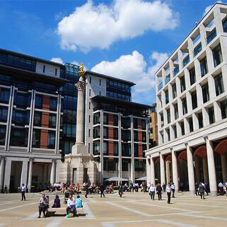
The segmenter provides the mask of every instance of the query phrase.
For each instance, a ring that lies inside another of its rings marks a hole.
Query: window
[[[222,117],[222,119],[227,118],[227,100],[223,100],[225,101],[220,102],[221,111]]]
[[[45,65],[43,65],[43,73],[45,73]]]
[[[0,145],[5,145],[6,130],[6,126],[2,125],[0,125]]]
[[[89,124],[91,120],[91,116],[89,114]]]
[[[0,102],[5,103],[9,103],[10,91],[9,89],[1,88],[0,86]]]
[[[64,124],[63,127],[63,135],[67,137],[74,138],[75,138],[76,134],[76,125],[70,124]]]
[[[169,124],[171,120],[170,111],[168,108],[167,113],[167,120],[168,124]]]
[[[173,99],[177,97],[177,95],[176,84],[173,84],[172,87],[172,93]]]
[[[178,111],[178,104],[176,104],[178,103],[174,104],[174,108],[175,120],[178,119],[179,116]]]
[[[227,32],[227,18],[221,23],[223,24],[223,28],[224,32]]]
[[[208,73],[207,62],[207,60],[205,56],[200,62],[200,66],[201,74],[202,77]]]
[[[103,116],[103,123],[107,125],[108,125],[108,116],[110,116],[106,113],[104,113]]]
[[[57,76],[57,71],[58,71],[56,67],[55,69],[55,76]]]
[[[29,112],[25,111],[13,110],[12,122],[17,125],[24,126],[29,124]]]
[[[48,144],[47,148],[52,149],[56,148],[55,147],[55,132],[49,131],[48,132]]]
[[[192,85],[196,82],[196,78],[195,69],[193,66],[193,68],[189,70],[190,80],[190,84]]]
[[[106,155],[108,154],[108,141],[104,141],[103,144],[103,154]]]
[[[189,55],[187,55],[183,60],[183,67],[184,67],[189,63],[190,59]]]
[[[213,106],[209,108],[208,108],[209,122],[211,124],[215,123],[214,112],[214,107]]]
[[[93,120],[94,124],[99,124],[100,122],[100,112],[96,113],[93,115]]]
[[[141,160],[137,160],[136,158],[135,163],[135,171],[145,171],[146,166],[145,165],[145,161]]]
[[[185,131],[184,122],[181,122],[180,124],[181,132],[182,136],[185,135]]]
[[[197,108],[197,95],[196,91],[192,92],[191,94],[192,108],[193,109]]]
[[[117,140],[118,138],[118,128],[114,128],[113,131],[113,138]]]
[[[202,46],[200,42],[194,49],[194,57],[202,50]]]
[[[209,101],[209,90],[208,83],[206,83],[206,84],[202,86],[203,101],[203,103],[205,103]]]
[[[138,144],[136,142],[134,145],[134,156],[137,157],[138,157],[139,153],[138,155]]]
[[[89,77],[89,83],[91,84],[92,79],[93,78]]]
[[[165,91],[165,101],[167,105],[169,102],[169,95],[168,91],[169,90]]]
[[[222,74],[220,74],[214,78],[215,82],[215,84],[216,96],[217,96],[224,92],[223,81]]]
[[[34,126],[41,126],[41,120],[42,112],[37,112],[37,110],[34,114]]]
[[[91,96],[91,89],[89,89],[89,96]]]
[[[146,130],[146,120],[143,119],[141,120],[142,130]],[[152,123],[152,118],[150,118],[150,123]]]
[[[214,66],[215,67],[221,63],[223,59],[222,58],[222,53],[220,43],[218,46],[214,48],[212,52],[213,52]]]
[[[75,143],[75,142],[68,141],[64,141],[63,150],[64,150],[64,154],[68,154],[71,153],[72,147]]]
[[[177,138],[177,132],[176,125],[175,125],[171,128],[173,128],[174,136],[174,138]]]
[[[186,89],[185,81],[185,77],[183,75],[180,79],[181,92],[184,92]]]
[[[91,107],[91,102],[89,102],[89,111]]]
[[[88,137],[90,137],[90,128],[88,131]]]
[[[95,141],[93,144],[93,154],[96,155],[100,154],[100,141]]]
[[[104,158],[104,171],[116,171],[116,163],[114,159],[112,159]]]
[[[215,29],[210,32],[209,33],[207,36],[207,44],[208,44],[216,37],[217,33],[216,34],[216,29]]]
[[[203,126],[203,119],[202,112],[197,114],[199,126],[199,128],[202,128]]]
[[[113,124],[114,126],[118,126],[118,116],[117,115],[113,115]]]
[[[50,97],[50,110],[55,111],[57,110],[57,98],[53,97]],[[76,104],[75,102],[74,106]]]
[[[176,66],[174,69],[174,76],[178,74],[179,70],[179,66]]]
[[[56,128],[56,114],[49,114],[49,127],[52,128]]]
[[[126,159],[122,159],[122,171],[128,171],[128,165],[129,161]]]
[[[193,132],[193,121],[192,117],[188,119],[189,128],[190,132]]]
[[[182,98],[182,104],[183,114],[187,114],[188,110],[187,112],[187,102],[185,97],[183,100]]]
[[[170,141],[170,130],[168,129],[166,129],[167,137],[168,141]]]
[[[116,142],[114,142],[113,146],[114,144],[114,156],[118,156],[118,143]]]
[[[133,118],[133,126],[136,130],[138,127],[138,119],[137,118]]]
[[[12,127],[11,131],[10,142],[10,146],[27,147],[28,141],[28,129],[22,128],[21,128]]]
[[[101,86],[101,79],[99,79],[99,86]]]
[[[19,107],[24,108],[28,107],[30,104],[30,95],[22,93],[16,92],[15,95],[14,100],[14,104]]]
[[[100,138],[100,127],[95,127],[93,130],[93,138]],[[104,136],[104,138],[107,138],[108,136],[108,129],[105,127],[104,128],[104,132],[103,130]],[[107,131],[105,130],[107,129]]]
[[[7,122],[8,110],[8,109],[9,108],[5,107],[0,106],[0,122]]]
[[[138,141],[138,131],[134,131],[134,141]]]
[[[43,109],[42,108],[43,97],[40,95],[36,94],[35,99],[35,108]]]
[[[129,143],[122,143],[122,156],[129,157],[131,156],[131,144]]]
[[[161,142],[164,143],[164,137],[163,132],[160,132]]]

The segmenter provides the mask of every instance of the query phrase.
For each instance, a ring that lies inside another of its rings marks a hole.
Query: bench
[[[50,207],[49,209],[48,207],[47,214],[45,215],[50,216],[65,216],[66,214],[66,207],[54,208]],[[76,208],[77,214],[77,216],[85,216],[86,214],[84,212],[83,208]]]

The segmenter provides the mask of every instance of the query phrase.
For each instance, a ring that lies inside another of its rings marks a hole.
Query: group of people
[[[70,194],[67,200],[66,213],[67,217],[75,217],[77,212],[76,211],[77,208],[81,208],[83,207],[83,203],[79,195],[78,194],[76,199],[75,199],[73,194]],[[43,193],[39,201],[39,203],[38,210],[39,208],[39,214],[38,218],[40,218],[42,213],[43,213],[43,217],[45,218],[48,212],[49,204],[49,196],[47,196],[44,194]],[[56,195],[53,203],[52,208],[59,208],[61,207],[61,203],[60,199],[58,195]]]
[[[156,192],[158,196],[158,200],[162,200],[162,191],[166,191],[167,195],[167,203],[170,204],[171,200],[171,195],[172,193],[172,198],[175,198],[175,186],[173,182],[172,183],[168,183],[165,187],[164,189],[160,184],[159,182],[156,187],[154,184],[149,183],[148,187],[148,191],[150,196],[152,200],[155,200],[155,194]]]

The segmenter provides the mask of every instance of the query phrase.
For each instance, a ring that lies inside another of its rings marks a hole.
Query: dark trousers
[[[22,200],[26,200],[25,193],[26,192],[21,192],[22,198]]]
[[[120,198],[121,196],[122,198],[123,191],[119,191]]]
[[[40,218],[42,211],[43,213],[44,218],[45,216],[45,208],[46,210],[45,206],[39,206],[39,216]]]
[[[162,196],[161,192],[158,192],[158,200],[162,200]]]
[[[74,216],[76,216],[76,207],[74,206],[70,206],[72,207],[67,207],[66,209],[66,213],[69,214],[71,210]]]
[[[150,196],[152,200],[153,199],[154,201],[155,196],[155,192],[151,191],[153,192],[150,192]]]
[[[103,197],[101,196],[105,197],[104,192],[103,190],[99,192],[101,192],[100,198],[101,197]]]
[[[168,199],[167,203],[170,204],[171,196],[171,192],[167,192],[167,195]]]
[[[174,199],[175,195],[174,197],[175,189],[170,190],[172,191],[172,196]]]
[[[86,192],[85,197],[87,198],[88,193],[88,189],[86,189]]]
[[[201,199],[205,199],[204,192],[200,192]]]

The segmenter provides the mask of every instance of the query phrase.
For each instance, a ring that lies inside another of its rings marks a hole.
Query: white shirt
[[[175,185],[173,183],[171,186],[172,191],[173,190],[175,189]]]
[[[22,186],[21,189],[22,192],[25,192],[26,190],[26,186]]]
[[[223,187],[223,184],[220,182],[218,185],[218,187]]]
[[[155,192],[156,188],[157,187],[151,186],[149,190],[149,192]]]
[[[70,198],[72,199],[68,199],[67,202],[67,207],[71,207],[69,206],[74,205],[76,206],[76,203],[75,198]]]
[[[168,185],[166,188],[166,192],[169,193],[171,193],[171,189]]]

